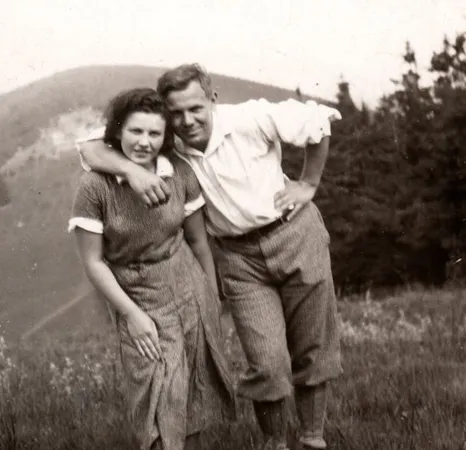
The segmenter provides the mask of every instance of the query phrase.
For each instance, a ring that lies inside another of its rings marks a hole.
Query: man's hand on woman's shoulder
[[[170,189],[162,177],[155,174],[140,166],[135,165],[131,169],[127,171],[126,178],[130,186],[148,207],[155,207],[167,203],[170,197]]]

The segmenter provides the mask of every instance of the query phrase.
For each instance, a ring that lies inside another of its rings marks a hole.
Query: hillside
[[[29,146],[37,139],[39,130],[49,124],[50,119],[64,113],[87,107],[101,109],[112,95],[123,89],[138,86],[155,86],[158,78],[165,69],[156,67],[136,66],[92,66],[68,70],[40,80],[0,96],[0,134],[2,138],[2,145],[0,149],[0,166],[15,153],[18,148]],[[276,87],[214,74],[212,83],[219,94],[219,102],[236,103],[252,98],[263,97],[273,101],[283,100],[291,96],[296,96],[294,92]]]
[[[65,314],[66,318],[51,322],[67,329],[73,326],[99,326],[104,312],[90,292],[90,287],[83,273],[75,251],[73,237],[65,232],[76,181],[80,173],[78,158],[73,145],[74,140],[99,123],[101,109],[111,95],[122,89],[137,85],[154,85],[161,70],[147,67],[89,67],[67,71],[0,96],[0,132],[4,141],[0,152],[0,175],[8,187],[8,191],[0,189],[0,196],[12,198],[10,204],[0,208],[0,272],[2,280],[0,288],[0,334],[9,339],[15,339],[32,327],[44,317],[72,299],[83,296],[84,300],[78,303]],[[270,86],[214,75],[214,83],[220,94],[220,101],[235,103],[251,98],[265,97],[271,100],[279,100],[294,96],[292,92]]]

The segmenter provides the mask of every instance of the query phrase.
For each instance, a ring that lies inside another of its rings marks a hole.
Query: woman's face
[[[162,114],[142,112],[133,112],[127,118],[121,129],[120,135],[118,136],[121,141],[121,148],[126,157],[137,164],[147,167],[152,167],[154,160],[159,153],[164,141],[166,122]]]

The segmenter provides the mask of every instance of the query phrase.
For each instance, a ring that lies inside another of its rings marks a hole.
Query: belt
[[[218,239],[222,240],[246,241],[263,237],[274,231],[287,222],[284,216],[282,216],[270,223],[259,228],[254,229],[246,233],[241,235],[231,236],[223,236]]]

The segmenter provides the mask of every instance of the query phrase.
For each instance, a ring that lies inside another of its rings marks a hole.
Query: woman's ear
[[[216,91],[214,91],[212,95],[212,102],[215,103],[216,103],[218,99],[218,95]]]

